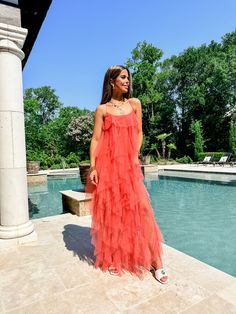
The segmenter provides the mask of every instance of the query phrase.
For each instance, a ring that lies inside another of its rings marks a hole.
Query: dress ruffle
[[[155,220],[151,204],[149,195],[143,183],[143,175],[139,164],[135,163],[135,157],[137,156],[138,126],[136,114],[133,110],[130,114],[121,116],[106,114],[103,125],[103,131],[95,152],[95,160],[99,181],[92,194],[91,206],[92,224],[91,230],[92,244],[94,245],[95,265],[105,271],[111,267],[116,269],[120,275],[125,271],[140,275],[147,270],[149,270],[153,262],[161,261],[162,250],[161,243],[163,238]]]

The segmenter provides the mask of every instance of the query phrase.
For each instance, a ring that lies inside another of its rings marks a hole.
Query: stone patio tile
[[[106,294],[111,301],[115,304],[120,311],[126,310],[136,305],[143,303],[156,296],[160,295],[164,293],[168,290],[171,289],[171,285],[163,285],[156,281],[150,273],[145,276],[144,279],[140,279],[137,277],[127,274],[121,277],[122,278],[113,276],[107,277],[106,283],[102,284],[106,287]]]
[[[134,307],[126,310],[121,312],[123,313],[121,314],[149,314],[153,313],[158,314],[163,314],[163,311],[160,310],[155,303],[151,300],[149,300]],[[177,312],[173,311],[167,314],[177,314]],[[167,313],[166,311],[165,314]]]
[[[2,306],[3,300],[1,296],[0,297],[0,314],[1,314],[5,313],[3,311],[3,304]]]
[[[61,313],[66,314],[76,314],[85,313],[75,305],[71,299],[65,299],[64,295],[60,293],[49,297],[47,297],[40,301],[27,305],[28,306],[21,307],[9,312],[6,313],[9,314],[57,314]]]
[[[231,285],[224,289],[219,291],[216,293],[218,296],[222,298],[226,301],[230,303],[231,303],[236,306],[236,283],[232,285]]]
[[[65,288],[59,277],[53,269],[46,268],[44,263],[38,262],[32,262],[16,268],[6,271],[8,272],[2,271],[0,273],[1,282],[0,280],[0,294],[3,300],[3,306],[5,311],[8,311],[20,306],[27,305],[54,293],[64,291]]]
[[[45,265],[49,267],[57,265],[66,263],[67,262],[74,261],[76,257],[73,253],[74,252],[68,251],[65,247],[59,246],[60,247],[55,247],[52,245],[48,246],[35,247],[36,250],[40,250],[41,253],[44,258],[44,261]]]
[[[36,220],[32,220],[33,224],[34,222],[36,232],[38,232],[40,229],[40,232],[59,232],[63,231],[63,228],[66,223],[69,222],[68,218],[66,218],[64,219],[59,216],[57,221],[53,216],[53,220],[51,217],[47,217],[49,218],[48,220],[45,218],[41,218],[44,220],[36,222],[34,221]],[[72,221],[74,220],[70,220],[70,222]],[[54,216],[57,217],[58,217],[58,216]]]
[[[223,289],[235,283],[235,278],[217,269],[194,258],[172,248],[168,249],[170,250],[166,250],[167,256],[168,264],[173,271],[181,274],[187,279],[194,282],[199,285],[212,292],[212,293],[216,292],[220,289]]]
[[[190,304],[194,304],[203,300],[211,295],[213,293],[209,290],[208,290],[202,286],[185,276],[185,274],[172,271],[173,272],[169,272],[170,274],[170,283],[167,285],[170,285],[171,290],[175,292],[178,296],[185,300]]]
[[[221,271],[206,264],[200,263],[198,265],[194,266],[186,271],[186,274],[188,271],[188,278],[213,293],[225,288],[235,283],[235,278]]]
[[[41,231],[40,229],[37,233],[37,236],[38,238],[36,243],[28,243],[27,246],[44,245],[49,245],[51,244],[58,245],[58,241],[57,240],[54,236],[54,232],[51,232],[47,230]]]
[[[52,296],[44,298],[43,300],[33,303],[24,307],[18,308],[12,311],[6,313],[9,314],[57,314],[61,313],[66,314],[76,314],[85,313],[77,305],[73,303],[73,301],[69,299],[65,299],[65,297],[60,293],[61,294],[56,294]]]
[[[153,313],[178,313],[183,310],[189,307],[190,303],[185,300],[176,293],[173,291],[166,291],[166,292],[151,299],[150,299],[146,302],[132,308],[123,312],[128,314],[135,313],[148,313],[146,314]]]
[[[83,263],[77,262],[69,262],[67,263],[55,266],[55,270],[58,275],[61,279],[66,288],[69,289],[79,286],[90,284],[93,280],[92,276],[91,271],[85,271],[85,268],[80,266]]]
[[[99,286],[93,283],[88,285],[79,287],[66,291],[63,295],[66,300],[71,300],[76,308],[85,312],[83,313],[100,314],[109,313],[116,314],[120,313],[116,307],[106,296],[104,287],[100,284]]]
[[[41,306],[40,302],[37,302],[33,303],[23,307],[17,308],[6,313],[9,314],[37,314],[50,313],[48,312],[43,312],[45,309]]]
[[[21,259],[20,253],[16,250],[9,252],[4,251],[6,250],[1,250],[0,253],[0,272],[4,270],[7,270],[16,267],[18,267],[20,263]]]
[[[43,308],[43,312],[40,314],[47,314],[45,313],[56,314],[60,313],[67,314],[80,314],[85,313],[83,310],[83,304],[76,305],[73,299],[64,296],[66,295],[63,294],[57,294],[53,296],[45,299],[40,302],[41,307]]]
[[[43,255],[41,250],[42,246],[36,245],[32,246],[19,246],[18,251],[20,255],[20,265],[24,266],[25,264],[33,262],[43,262],[45,259],[44,255]]]
[[[227,302],[223,299],[216,295],[212,295],[204,300],[192,306],[186,310],[181,312],[181,313],[188,314],[197,314],[201,313],[206,314],[235,314],[236,312],[236,306],[233,305]]]

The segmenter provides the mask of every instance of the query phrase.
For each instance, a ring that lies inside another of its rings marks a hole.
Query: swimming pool
[[[223,180],[221,181],[221,175],[215,174],[209,174],[174,172],[165,172],[159,174],[158,178],[153,175],[147,182],[147,187],[150,194],[156,218],[165,238],[165,243],[202,261],[236,277],[236,175],[222,175]]]
[[[159,172],[159,175],[148,174],[145,179],[145,184],[150,194],[156,218],[165,238],[165,243],[181,251],[213,266],[236,277],[236,176],[218,175],[212,174],[188,173],[168,171]],[[39,218],[63,213],[62,206],[61,195],[59,191],[71,189],[80,189],[82,187],[79,177],[61,177],[59,178],[49,178],[47,183],[29,186],[29,197],[31,205],[31,209],[30,214],[31,218]]]
[[[78,175],[73,177],[57,175],[49,177],[46,183],[28,185],[28,189],[29,209],[30,218],[40,218],[49,216],[58,215],[63,213],[62,203],[62,199],[60,191],[67,190],[75,190],[80,189],[83,187],[80,180]]]

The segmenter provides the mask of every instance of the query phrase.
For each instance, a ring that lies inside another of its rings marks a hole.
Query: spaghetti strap
[[[107,102],[105,105],[105,116],[107,113]]]
[[[135,111],[133,106],[130,102],[128,98],[127,101],[131,107],[132,111],[136,114],[136,111]]]

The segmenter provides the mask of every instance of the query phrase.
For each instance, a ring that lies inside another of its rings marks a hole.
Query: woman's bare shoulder
[[[141,103],[139,99],[137,98],[133,98],[135,97],[131,98],[128,99],[130,103],[134,108],[135,106],[135,110],[136,109],[141,107]]]
[[[103,115],[105,114],[106,110],[106,105],[104,104],[100,104],[96,107],[96,111],[95,109],[96,114],[104,116]]]

